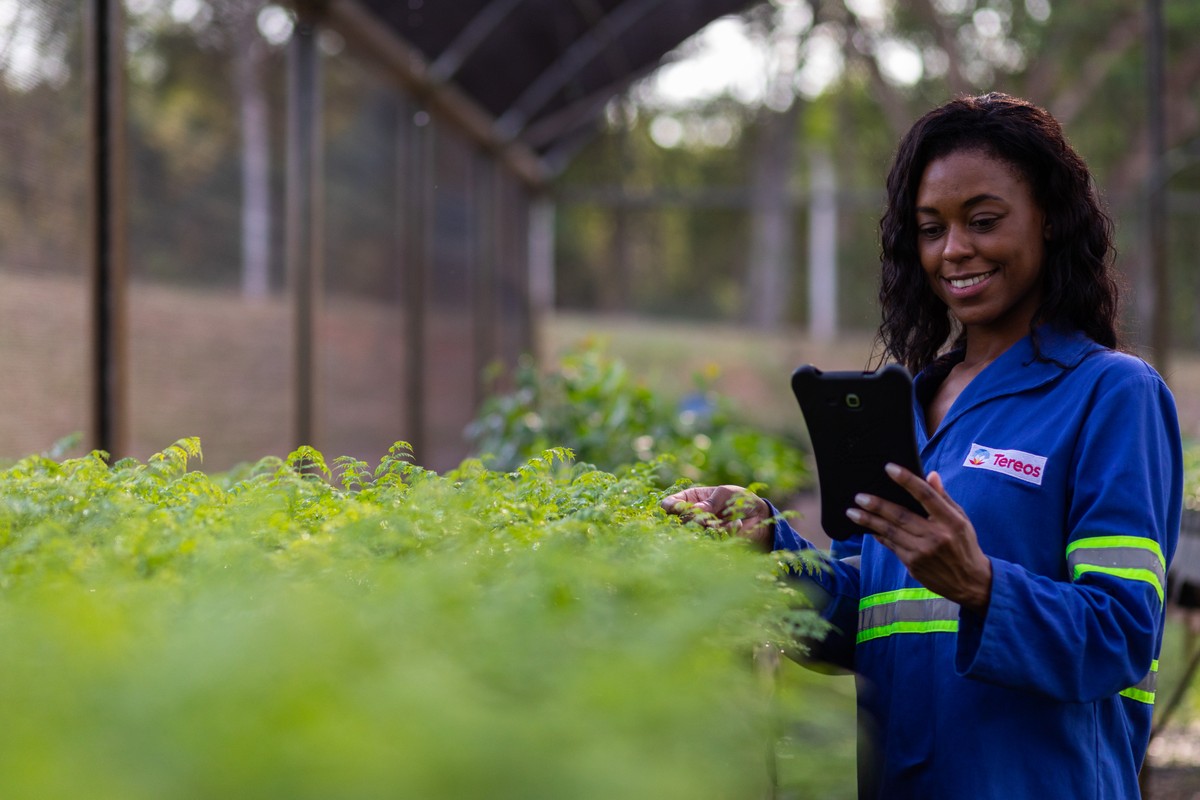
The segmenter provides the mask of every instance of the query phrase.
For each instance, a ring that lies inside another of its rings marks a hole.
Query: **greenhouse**
[[[293,8],[265,2],[175,3],[41,0],[13,7],[5,66],[7,131],[0,141],[13,191],[3,201],[5,307],[16,338],[5,350],[5,367],[21,390],[12,400],[0,448],[10,454],[33,450],[72,432],[84,433],[86,446],[145,458],[186,431],[202,437],[214,467],[305,444],[377,460],[394,439],[406,438],[429,467],[447,468],[466,455],[462,431],[482,400],[486,368],[532,350],[538,311],[550,302],[547,245],[553,220],[537,200],[598,120],[605,103],[706,23],[744,2],[455,2],[452,9],[434,3],[296,2]],[[64,400],[51,406],[33,399],[45,392]]]

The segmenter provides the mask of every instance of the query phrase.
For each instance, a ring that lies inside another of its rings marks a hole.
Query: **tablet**
[[[867,531],[846,518],[845,510],[857,507],[853,499],[856,493],[867,493],[892,501],[924,516],[926,512],[911,495],[888,477],[884,469],[887,462],[896,463],[924,477],[916,442],[913,414],[913,391],[911,375],[901,365],[888,365],[875,372],[823,372],[810,364],[795,369],[791,379],[792,388],[804,416],[816,462],[820,494],[822,527],[832,539],[841,540]]]

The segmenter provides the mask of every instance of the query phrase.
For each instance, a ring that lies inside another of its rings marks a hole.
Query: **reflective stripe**
[[[1137,701],[1153,705],[1155,701],[1157,676],[1159,663],[1156,658],[1152,663],[1150,670],[1144,678],[1136,685],[1120,692],[1121,696]]]
[[[940,599],[940,595],[921,587],[887,591],[860,598],[859,605],[860,610],[865,608],[894,602],[900,600],[915,600]]]
[[[1081,539],[1071,543],[1067,548],[1067,561],[1074,582],[1083,575],[1092,572],[1111,575],[1125,579],[1143,581],[1153,586],[1161,602],[1164,597],[1164,589],[1166,577],[1166,561],[1157,542],[1149,538],[1126,536],[1108,536]]]
[[[926,589],[914,588],[890,591],[861,598],[859,606],[857,643],[861,643],[895,634],[912,633],[956,632],[958,628],[959,605]]]

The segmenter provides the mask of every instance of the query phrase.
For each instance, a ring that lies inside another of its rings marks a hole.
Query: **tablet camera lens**
[[[845,403],[848,408],[853,409],[858,409],[861,405],[861,399],[856,393],[848,393],[845,397]]]

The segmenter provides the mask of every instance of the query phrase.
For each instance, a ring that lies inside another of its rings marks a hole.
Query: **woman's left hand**
[[[981,551],[973,525],[963,510],[947,493],[938,474],[932,471],[925,480],[897,465],[889,464],[886,469],[890,477],[909,492],[926,510],[928,518],[873,495],[860,494],[854,499],[859,508],[848,509],[846,513],[851,520],[872,532],[879,542],[895,553],[916,580],[932,591],[980,614],[985,614],[990,599],[992,576],[991,560]]]

